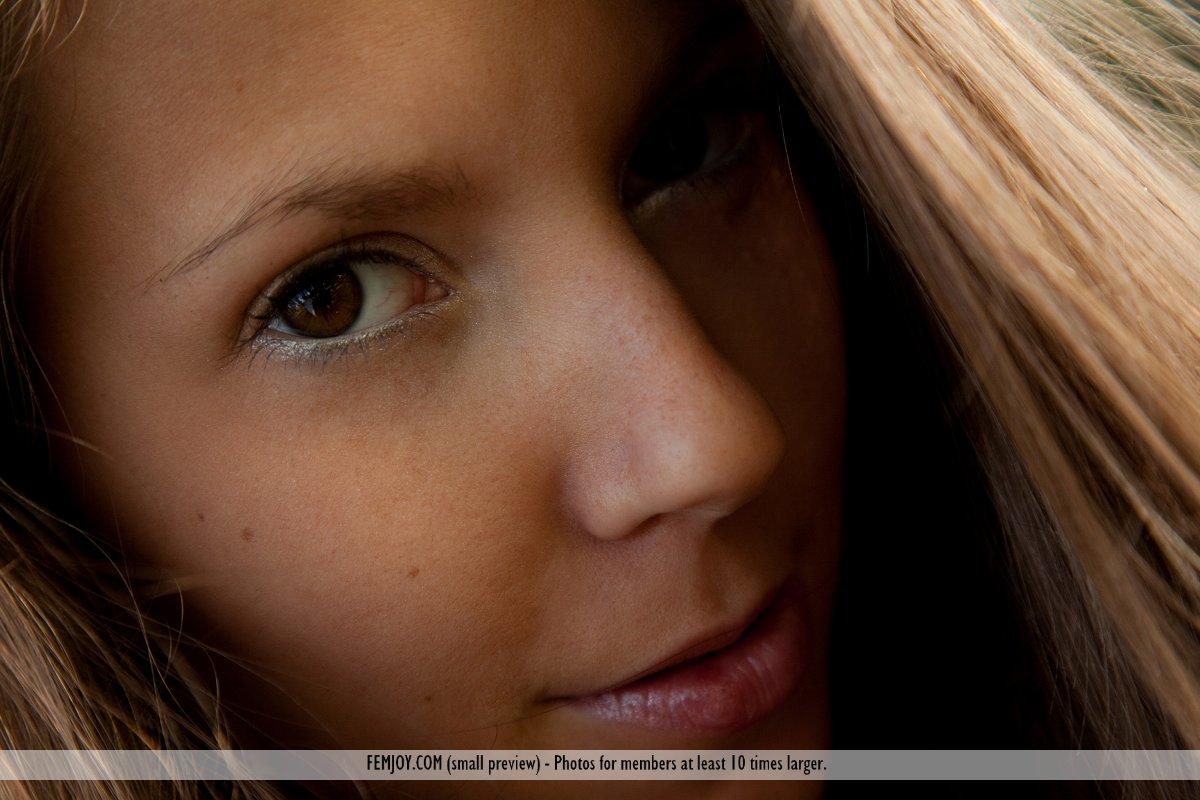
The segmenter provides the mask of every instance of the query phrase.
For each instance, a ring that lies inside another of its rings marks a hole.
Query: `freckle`
[[[420,572],[419,568],[414,566],[408,570],[408,576],[410,579],[418,576]]]
[[[254,536],[254,532],[249,528],[244,528],[241,533],[241,537],[243,541],[249,542],[253,540]]]
[[[242,94],[244,90],[245,86],[243,79],[237,79],[235,83],[234,87],[237,94]]]
[[[205,515],[201,512],[197,512],[197,517],[200,522],[204,522],[205,520]]]
[[[424,697],[424,701],[428,702],[432,701],[432,695],[425,695]]]

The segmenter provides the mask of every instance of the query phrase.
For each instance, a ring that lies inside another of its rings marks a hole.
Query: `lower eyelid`
[[[397,340],[410,339],[420,334],[423,327],[439,322],[456,296],[452,289],[447,289],[448,294],[437,301],[419,306],[388,321],[356,333],[324,339],[318,339],[269,333],[268,328],[248,342],[251,363],[257,362],[264,363],[279,359],[296,364],[314,363],[325,364],[347,356],[367,355],[376,349],[387,350]]]

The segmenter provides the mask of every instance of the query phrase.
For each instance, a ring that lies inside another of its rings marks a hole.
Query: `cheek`
[[[404,403],[380,381],[364,381],[367,387],[354,391],[341,382],[340,403],[314,402],[313,394],[300,391],[265,408],[257,402],[235,409],[217,388],[168,414],[151,413],[156,403],[114,414],[109,430],[122,419],[139,421],[114,430],[112,460],[92,465],[106,476],[128,532],[124,542],[135,560],[161,565],[183,580],[190,624],[203,630],[204,639],[292,677],[297,687],[338,685],[338,693],[315,691],[303,700],[310,706],[330,703],[321,718],[348,721],[343,730],[384,730],[400,735],[516,715],[533,688],[522,685],[522,655],[534,652],[539,632],[539,586],[531,571],[555,550],[551,472],[529,404],[504,408],[502,400],[460,391],[452,402],[436,394]],[[383,716],[383,708],[407,712]]]

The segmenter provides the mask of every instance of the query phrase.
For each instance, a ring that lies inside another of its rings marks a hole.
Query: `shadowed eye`
[[[627,181],[650,188],[671,184],[717,166],[733,153],[743,141],[751,125],[747,113],[730,110],[708,109],[685,109],[662,121],[649,131],[631,158],[628,166]]]
[[[444,285],[412,267],[399,255],[384,249],[355,248],[346,249],[307,268],[301,268],[285,279],[279,288],[268,293],[269,310],[259,316],[265,323],[264,327],[290,336],[317,339],[345,336],[379,326],[401,316],[411,309],[446,298],[448,291]]]
[[[736,161],[749,150],[748,146],[763,123],[762,93],[755,79],[734,75],[726,77],[690,101],[679,104],[665,112],[646,130],[627,162],[623,179],[622,194],[626,202],[632,205],[669,186],[719,172]]]

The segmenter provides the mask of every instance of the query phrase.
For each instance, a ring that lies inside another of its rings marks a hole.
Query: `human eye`
[[[286,270],[268,285],[251,307],[249,339],[260,345],[316,348],[353,342],[385,331],[440,303],[451,295],[451,288],[435,274],[433,255],[405,236],[375,235],[343,242]]]
[[[742,67],[729,70],[690,96],[668,106],[647,128],[635,146],[625,166],[621,189],[625,203],[633,207],[665,189],[682,184],[695,185],[698,181],[710,178],[719,179],[724,172],[740,164],[754,149],[753,145],[768,129],[766,110],[768,102],[760,61],[757,69]]]

